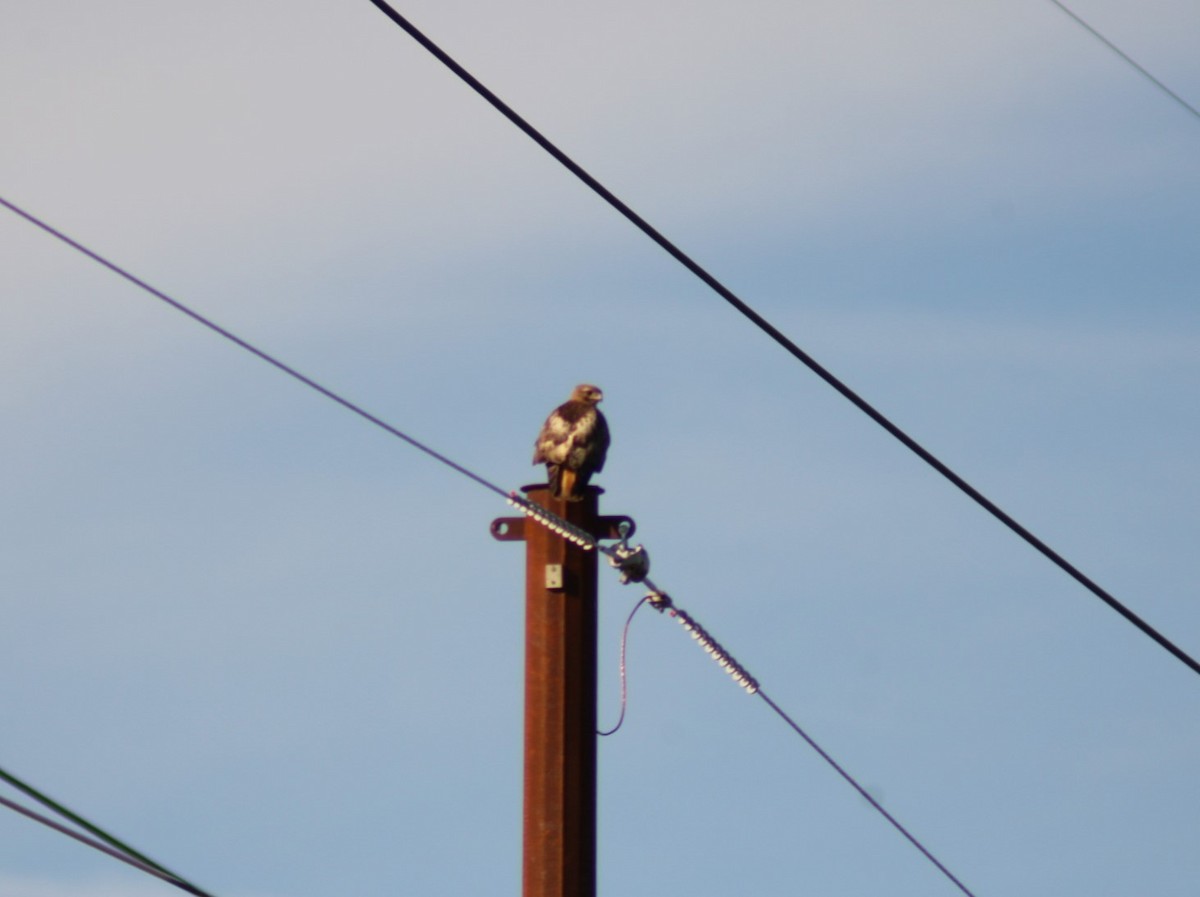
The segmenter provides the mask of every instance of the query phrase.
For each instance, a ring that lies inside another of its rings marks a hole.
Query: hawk
[[[551,491],[555,498],[579,501],[584,497],[591,476],[602,470],[610,440],[607,423],[603,415],[596,406],[603,398],[603,392],[595,385],[581,384],[574,389],[569,400],[558,407],[547,418],[536,440],[533,464],[545,463]]]

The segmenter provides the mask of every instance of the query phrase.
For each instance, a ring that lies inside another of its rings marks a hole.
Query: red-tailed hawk
[[[596,406],[603,398],[603,392],[595,385],[581,384],[575,388],[569,400],[553,411],[546,420],[535,442],[534,464],[545,463],[551,491],[555,498],[566,498],[570,501],[580,501],[584,496],[591,476],[602,470],[610,440],[607,423],[603,415]]]

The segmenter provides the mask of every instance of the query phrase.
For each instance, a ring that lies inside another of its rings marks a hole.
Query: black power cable
[[[931,453],[824,367],[605,187],[438,46],[384,0],[369,0],[381,11],[517,127],[633,224],[793,356],[929,465],[1031,546],[1197,674],[1200,674],[1200,663],[1184,651],[1041,540]]]

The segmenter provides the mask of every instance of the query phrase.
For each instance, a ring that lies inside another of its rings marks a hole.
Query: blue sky
[[[539,151],[367,3],[47,3],[10,12],[0,33],[0,193],[270,352],[508,489],[535,480],[530,444],[543,417],[581,379],[601,384],[614,437],[603,509],[635,517],[659,583],[751,669],[769,693],[978,894],[1191,897],[1200,874],[1198,678],[1001,527],[758,332]],[[222,897],[515,893],[519,890],[523,552],[488,537],[488,521],[510,511],[492,495],[287,379],[9,214],[0,216],[0,433],[4,444],[0,763]],[[1200,124],[1048,3],[508,3],[421,2],[398,8],[578,161],[868,400],[1193,656],[1200,654],[1196,391],[1200,385]],[[742,694],[668,621],[642,612],[629,639],[630,705],[624,729],[600,744],[600,893],[625,897],[669,893],[949,895],[954,889],[758,701]],[[174,891],[12,814],[0,815],[0,893],[31,897],[147,897]],[[1194,105],[1200,100],[1200,8],[1180,0],[1076,0],[1072,7]],[[603,578],[600,720],[616,717],[618,629],[640,592]]]

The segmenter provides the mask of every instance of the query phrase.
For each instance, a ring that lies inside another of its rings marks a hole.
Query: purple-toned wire
[[[596,732],[600,736],[607,736],[615,733],[622,725],[626,714],[627,700],[627,677],[626,664],[627,642],[631,624],[635,614],[649,599],[648,595],[642,597],[633,608],[627,619],[623,630],[620,647],[619,675],[620,679],[620,711],[618,721],[612,729]]]
[[[193,885],[155,867],[142,862],[136,858],[71,829],[20,804],[0,796],[0,805],[12,810],[124,863],[198,897],[211,897],[213,896]]]

